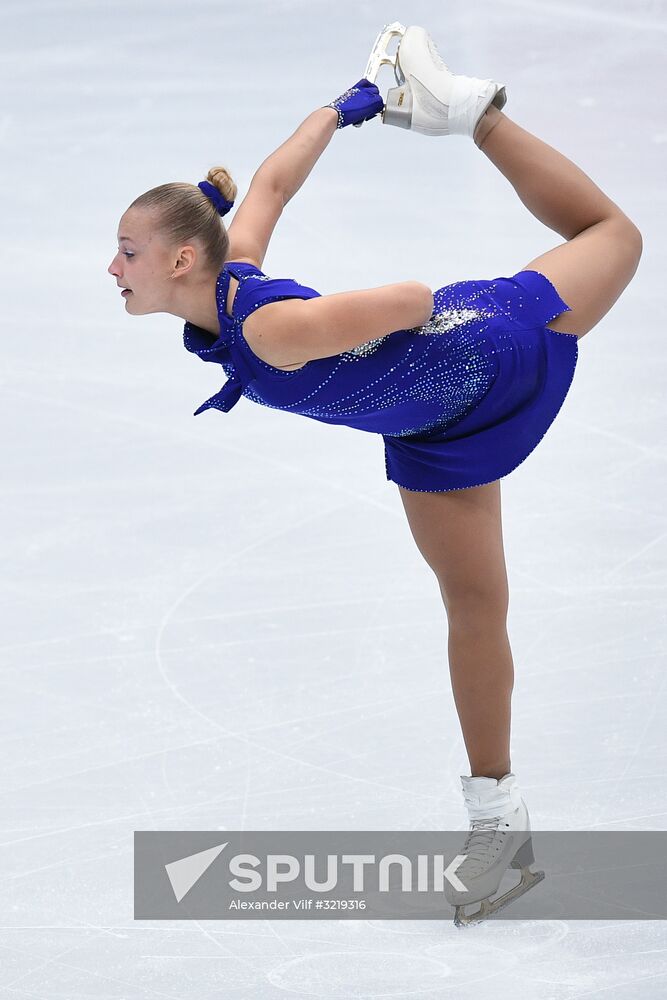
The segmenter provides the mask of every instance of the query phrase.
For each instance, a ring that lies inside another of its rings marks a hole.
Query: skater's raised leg
[[[515,123],[503,112],[492,106],[481,118],[474,135],[474,142],[512,184],[522,202],[536,218],[568,241],[528,263],[524,269],[538,271],[548,278],[572,311],[563,314],[547,324],[550,328],[582,336],[593,328],[611,308],[635,273],[642,253],[642,239],[639,230],[623,211],[576,165],[552,147]]]
[[[507,98],[505,87],[497,82],[453,73],[440,57],[435,43],[423,27],[413,26],[406,28],[395,58],[403,79],[389,94],[383,122],[432,136],[460,135],[473,137],[476,144],[512,184],[521,200],[536,218],[568,240],[524,266],[546,275],[571,310],[546,324],[551,328],[582,337],[597,324],[613,305],[636,272],[642,250],[642,235],[627,215],[577,166],[552,147],[512,121],[502,110]]]

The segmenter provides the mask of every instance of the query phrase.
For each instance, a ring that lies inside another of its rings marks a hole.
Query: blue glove
[[[360,127],[363,122],[371,119],[383,111],[384,107],[384,102],[376,85],[363,78],[327,106],[338,112],[338,130],[352,124]]]

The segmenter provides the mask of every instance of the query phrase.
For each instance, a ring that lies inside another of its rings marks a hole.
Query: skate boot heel
[[[529,838],[519,849],[511,863],[511,867],[515,869],[520,869],[525,868],[534,863],[535,859],[532,844],[532,838]]]
[[[498,91],[495,96],[491,102],[491,104],[500,110],[505,106],[507,99],[505,86],[503,85]]]
[[[382,118],[383,124],[388,124],[407,129],[411,129],[413,101],[411,90],[407,84],[403,84],[388,91]]]

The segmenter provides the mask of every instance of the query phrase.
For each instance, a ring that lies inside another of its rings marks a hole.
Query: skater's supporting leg
[[[452,689],[470,764],[470,776],[485,776],[500,779],[511,771],[510,746],[511,699],[514,679],[514,665],[504,615],[499,614],[493,602],[490,606],[450,603],[449,619],[448,653]]]
[[[448,655],[452,688],[473,776],[502,777],[510,771],[510,710],[514,676],[513,660],[506,629],[509,594],[502,538],[500,499],[500,481],[483,486],[444,493],[417,492],[399,488],[411,531],[418,548],[438,580],[449,623]]]
[[[604,194],[582,170],[556,150],[509,119],[503,112],[491,107],[481,119],[474,136],[475,143],[512,184],[521,200],[536,218],[568,241],[529,263],[524,269],[537,270],[551,280],[559,293],[572,310],[549,323],[549,327],[582,336],[596,325],[617,299],[636,271],[642,251],[642,239],[638,229],[614,202]]]

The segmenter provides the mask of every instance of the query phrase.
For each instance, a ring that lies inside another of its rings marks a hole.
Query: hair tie
[[[229,212],[235,201],[228,201],[216,186],[207,181],[202,181],[197,185],[207,197],[212,201],[220,215],[223,216]]]

